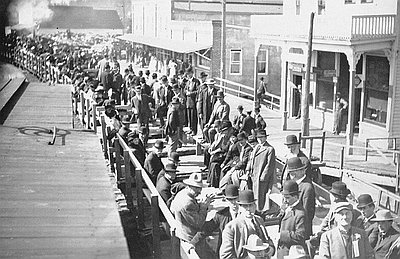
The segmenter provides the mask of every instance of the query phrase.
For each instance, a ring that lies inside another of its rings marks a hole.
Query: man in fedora
[[[200,195],[202,188],[207,187],[203,182],[201,173],[192,173],[189,177],[183,181],[187,186],[176,194],[175,198],[172,200],[170,208],[175,217],[177,224],[176,235],[184,242],[190,243],[197,232],[201,231],[201,229],[206,219],[209,205],[214,198],[211,196],[207,196],[204,201],[198,202],[196,198]],[[204,256],[204,253],[208,251],[206,243],[201,241],[196,243],[195,248],[197,254],[202,258],[209,258]]]
[[[353,206],[347,202],[339,202],[335,204],[334,209],[335,227],[322,234],[319,249],[319,258],[343,259],[358,258],[367,259],[374,258],[374,254],[364,230],[352,226],[351,223],[353,216]]]
[[[268,254],[269,244],[267,243],[263,243],[263,242],[257,235],[253,234],[248,237],[247,243],[242,247],[247,250],[247,255],[246,259],[260,259],[271,258],[266,254]]]
[[[239,192],[238,205],[239,203],[239,216],[227,224],[222,233],[222,242],[220,250],[220,259],[231,258],[246,258],[247,252],[244,247],[250,235],[255,234],[261,239],[263,243],[269,243],[269,249],[267,253],[267,256],[271,257],[275,252],[274,244],[270,238],[264,225],[265,224],[263,219],[255,214],[256,210],[256,200],[253,191],[249,190],[246,190]]]
[[[230,107],[228,103],[226,103],[224,99],[225,95],[223,91],[224,90],[219,90],[216,96],[217,100],[214,106],[209,120],[205,126],[205,127],[209,128],[214,122],[215,120],[228,121],[229,121],[230,109]]]
[[[215,103],[217,99],[216,97],[217,93],[217,89],[213,86],[215,86],[215,80],[211,78],[212,79],[208,79],[204,82],[207,87],[204,88],[199,92],[197,105],[197,109],[199,116],[200,126],[204,133],[203,138],[207,140],[204,130],[204,127],[210,119],[213,109]]]
[[[388,254],[389,250],[394,242],[398,239],[400,235],[399,232],[394,229],[392,225],[394,218],[389,210],[378,210],[375,218],[371,219],[371,221],[376,222],[378,226],[376,230],[378,235],[378,239],[375,248],[374,246],[375,258],[378,259],[389,258],[385,256]]]
[[[307,156],[306,156],[300,148],[300,140],[299,142],[296,135],[289,135],[287,136],[286,137],[286,142],[284,143],[287,147],[289,152],[286,156],[286,163],[283,170],[283,176],[282,174],[281,184],[283,184],[283,182],[289,178],[289,175],[287,169],[287,160],[292,157],[297,157],[301,159],[302,163],[306,166],[305,171],[306,176],[308,176],[311,180],[312,170],[311,163]]]
[[[152,102],[152,99],[148,95],[142,94],[142,86],[138,85],[137,87],[136,85],[136,94],[132,99],[131,101],[133,112],[137,117],[137,126],[138,130],[141,126],[149,127],[149,120],[152,115],[150,107]]]
[[[375,205],[370,194],[362,194],[358,197],[357,201],[358,203],[357,205],[357,209],[362,212],[360,213],[362,214],[360,219],[363,223],[364,229],[366,232],[370,243],[372,248],[374,248],[378,239],[378,234],[377,236],[378,231],[374,231],[378,227],[376,222],[372,221],[372,220],[376,218],[375,211]]]
[[[174,97],[168,109],[166,126],[165,131],[165,132],[169,139],[169,143],[170,147],[169,150],[169,154],[172,152],[176,152],[177,149],[180,141],[179,137],[180,125],[182,123],[179,112],[179,106],[181,105],[178,99]]]
[[[252,111],[250,109],[248,112],[247,110],[247,115],[243,120],[242,127],[241,125],[240,131],[245,131],[248,136],[253,135],[255,135],[256,122],[254,118],[251,115]]]
[[[306,211],[306,219],[305,223],[306,231],[306,238],[304,239],[308,239],[312,234],[312,223],[315,213],[315,191],[314,186],[310,178],[305,175],[306,165],[303,164],[300,158],[296,157],[293,157],[287,160],[287,170],[291,179],[295,181],[298,185],[299,189],[299,201],[302,206]]]
[[[306,228],[307,221],[306,217],[307,217],[303,207],[299,199],[299,187],[295,180],[288,180],[284,183],[282,192],[283,198],[283,217],[281,218],[279,230],[280,234],[277,251],[277,258],[282,259],[289,254],[289,250],[292,245],[300,245],[305,248],[305,240],[308,238]]]
[[[170,206],[172,201],[171,199],[172,195],[171,190],[171,186],[174,182],[176,177],[176,173],[179,171],[176,168],[175,164],[171,163],[168,163],[162,171],[163,171],[163,176],[158,179],[157,181],[156,188],[158,192],[169,208]]]
[[[196,78],[194,76],[193,70],[192,68],[188,68],[186,72],[186,77],[188,81],[187,80],[185,88],[186,102],[186,110],[188,125],[191,131],[194,135],[197,135],[197,120],[198,122],[197,115],[196,102],[198,98],[198,92],[200,88],[200,81]]]
[[[216,231],[220,232],[219,233],[217,247],[217,252],[218,254],[222,241],[222,232],[227,224],[238,216],[238,204],[237,204],[239,193],[238,187],[234,185],[230,184],[225,187],[224,193],[224,198],[227,204],[226,207],[218,211],[212,219],[208,221],[206,221],[202,228],[202,231],[197,233],[191,242],[194,246],[199,240],[201,240],[208,236],[212,235]]]
[[[233,124],[234,128],[238,130],[238,132],[241,128],[243,124],[243,121],[246,116],[243,112],[243,108],[244,109],[242,105],[238,105],[237,110],[238,110],[238,114],[234,116]]]
[[[260,113],[260,107],[255,107],[254,110],[254,117],[256,126],[255,128],[256,132],[258,130],[265,129],[267,125],[266,124],[266,123]]]
[[[250,156],[249,163],[247,164],[246,171],[251,178],[252,182],[252,189],[254,193],[257,198],[257,211],[262,212],[269,210],[269,193],[271,192],[273,184],[276,178],[276,162],[275,149],[267,141],[267,134],[265,130],[259,130],[256,135],[258,140],[259,144],[255,147]]]
[[[157,140],[154,145],[155,150],[153,151],[146,157],[143,168],[145,169],[153,183],[156,184],[157,179],[160,172],[164,167],[164,165],[161,160],[161,158],[163,151],[165,147],[163,141],[159,140]]]

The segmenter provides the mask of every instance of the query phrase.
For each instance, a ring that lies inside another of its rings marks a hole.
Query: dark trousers
[[[186,109],[187,113],[187,119],[189,128],[190,128],[194,135],[198,134],[197,133],[197,112],[196,108],[188,108]]]

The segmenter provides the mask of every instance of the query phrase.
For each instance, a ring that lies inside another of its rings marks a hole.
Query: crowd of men
[[[267,141],[267,124],[260,114],[260,103],[253,109],[245,112],[240,104],[234,117],[222,91],[217,89],[215,80],[203,72],[196,78],[192,66],[174,73],[161,74],[147,70],[136,73],[131,64],[121,75],[119,61],[106,53],[92,64],[80,50],[75,51],[66,49],[60,50],[66,58],[64,63],[73,82],[72,93],[84,92],[85,98],[90,99],[92,105],[105,106],[106,123],[111,127],[110,139],[117,133],[123,138],[147,173],[178,222],[177,236],[192,247],[201,258],[269,258],[275,255],[280,258],[400,258],[400,235],[393,223],[394,218],[388,210],[375,210],[374,202],[368,193],[358,197],[357,209],[346,199],[351,192],[342,181],[332,183],[331,194],[331,206],[318,231],[314,232],[313,225],[316,203],[315,190],[311,178],[312,171],[310,161],[300,148],[300,143],[295,135],[286,136],[285,144],[288,148],[287,158],[281,178],[282,205],[275,216],[279,219],[279,239],[277,243],[273,242],[265,226],[265,221],[271,211],[270,195],[277,181],[275,148]],[[176,177],[180,160],[177,150],[185,144],[187,136],[200,136],[199,140],[204,148],[204,167],[201,173],[193,173],[182,182],[177,182]],[[15,38],[16,51],[30,51],[36,54],[57,53],[52,45],[39,38],[41,45],[36,45],[35,41]],[[211,195],[200,198],[204,187],[216,187],[225,199],[225,208],[218,211],[212,219],[205,220],[215,197]],[[152,148],[148,144],[151,123],[158,126],[167,138],[168,144],[163,140],[157,140]],[[218,231],[218,242],[216,251],[210,248],[206,238]],[[132,115],[120,116],[116,108],[120,104],[130,105]],[[82,65],[98,69],[98,74],[92,75],[82,70]],[[160,157],[168,146],[168,161],[165,165]],[[203,180],[203,174],[207,175],[206,184]],[[136,124],[133,130],[129,124]]]

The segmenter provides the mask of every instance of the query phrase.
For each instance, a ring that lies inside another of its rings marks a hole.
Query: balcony
[[[316,15],[314,21],[314,39],[328,40],[345,41],[381,39],[395,38],[395,15],[364,15],[342,16],[336,16]],[[291,16],[255,15],[251,17],[251,35],[255,38],[264,38],[280,40],[301,39],[307,39],[309,28],[309,16]]]

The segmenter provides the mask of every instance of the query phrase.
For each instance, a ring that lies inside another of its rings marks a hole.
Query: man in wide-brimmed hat
[[[393,221],[397,217],[393,217],[389,210],[380,210],[376,212],[376,217],[370,220],[377,223],[377,235],[378,239],[376,244],[374,248],[375,256],[376,259],[382,259],[390,257],[386,257],[392,245],[400,236],[399,232],[392,227]],[[392,252],[392,256],[396,255],[399,256],[399,251],[397,248],[397,253]],[[395,258],[400,258],[398,257],[392,257]]]
[[[222,241],[222,232],[227,224],[238,216],[238,204],[237,204],[239,193],[238,187],[234,185],[230,184],[225,187],[224,193],[224,198],[227,204],[226,208],[219,210],[211,220],[205,222],[203,226],[202,231],[200,232],[193,238],[192,243],[194,245],[200,240],[204,239],[205,237],[210,236],[216,231],[220,232],[219,233],[218,241],[217,246],[217,253],[219,253],[219,249],[221,245]]]
[[[252,152],[250,156],[249,163],[247,164],[246,171],[252,180],[252,189],[258,200],[257,203],[257,209],[260,213],[269,210],[269,193],[271,192],[274,181],[276,178],[276,164],[275,149],[267,141],[267,137],[268,135],[265,130],[259,130],[256,136],[259,143]]]
[[[287,160],[287,170],[292,180],[296,181],[299,187],[299,200],[301,204],[306,210],[306,220],[305,224],[306,230],[306,240],[312,235],[312,223],[315,213],[315,203],[316,205],[315,196],[315,191],[314,186],[310,178],[306,176],[305,172],[306,168],[306,165],[304,165],[299,157],[293,157]]]
[[[333,207],[335,222],[335,227],[322,234],[319,249],[319,256],[323,258],[341,259],[342,258],[357,258],[370,259],[374,258],[374,254],[364,230],[350,225],[353,217],[353,206],[347,202],[338,202]]]
[[[269,243],[264,243],[257,235],[253,234],[248,237],[247,244],[242,247],[247,250],[247,257],[245,258],[252,259],[262,259],[269,258],[267,255],[269,247]]]
[[[293,180],[288,180],[284,183],[282,192],[283,198],[283,203],[282,210],[283,215],[280,224],[280,237],[278,242],[277,253],[277,258],[282,259],[289,254],[289,250],[292,245],[300,245],[305,247],[305,240],[308,239],[306,227],[306,214],[299,198],[299,193],[300,193],[298,184]]]
[[[240,194],[237,202],[239,205],[239,216],[227,224],[222,233],[222,242],[220,250],[220,258],[244,258],[247,256],[247,252],[244,247],[246,244],[249,236],[253,234],[257,235],[261,239],[263,243],[268,243],[270,248],[268,251],[267,256],[272,256],[275,252],[274,244],[270,238],[264,225],[265,224],[263,219],[255,214],[256,208],[256,200],[253,191],[249,190],[245,190],[238,193]]]
[[[163,175],[157,181],[156,188],[160,195],[166,203],[168,207],[169,207],[172,201],[172,200],[169,199],[172,197],[171,186],[174,182],[176,177],[176,173],[178,172],[176,165],[172,163],[170,163],[164,166],[166,167],[162,169]]]
[[[287,159],[288,159],[292,157],[297,157],[301,159],[302,163],[306,166],[305,171],[306,176],[308,176],[311,180],[312,178],[312,172],[311,163],[307,156],[304,153],[300,148],[300,141],[298,141],[297,136],[292,134],[287,136],[286,135],[286,140],[284,144],[287,146],[289,152],[286,156],[286,162],[287,164]],[[285,165],[282,174],[281,185],[285,180],[289,179],[289,175],[287,169],[287,165],[286,163]]]
[[[203,182],[201,173],[192,173],[189,178],[182,181],[188,186],[177,193],[171,204],[170,210],[174,215],[177,222],[177,226],[176,235],[184,242],[190,243],[197,232],[201,231],[201,229],[206,219],[209,204],[213,201],[213,196],[207,196],[203,202],[198,202],[196,197],[200,195],[202,188],[207,187]],[[208,248],[205,242],[198,241],[195,246],[196,252],[205,259],[204,254]]]
[[[161,158],[163,151],[165,147],[164,142],[161,140],[157,140],[154,145],[155,150],[150,153],[146,158],[144,164],[144,168],[155,186],[158,175],[164,167],[164,165],[161,160]]]
[[[372,221],[376,217],[375,212],[375,204],[370,194],[361,194],[357,199],[358,205],[357,203],[357,208],[362,214],[360,218],[360,219],[363,223],[364,230],[365,230],[369,239],[370,245],[374,248],[376,244],[378,238],[377,233],[379,231],[375,231],[378,227],[376,222]]]

